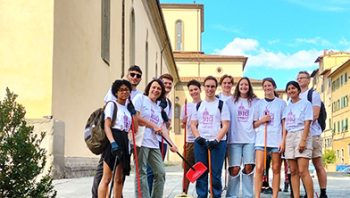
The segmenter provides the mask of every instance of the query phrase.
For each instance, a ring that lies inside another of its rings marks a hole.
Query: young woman
[[[275,81],[271,78],[265,78],[262,82],[262,86],[265,94],[265,98],[258,101],[256,107],[256,111],[254,117],[254,127],[256,131],[255,148],[256,161],[255,159],[256,166],[254,182],[255,184],[255,197],[259,198],[260,196],[262,185],[262,181],[264,169],[264,147],[266,147],[267,153],[270,153],[272,157],[272,162],[273,178],[272,182],[273,196],[271,197],[277,198],[278,196],[280,181],[281,153],[284,153],[285,134],[282,135],[282,117],[283,113],[286,103],[282,99],[278,98],[275,91],[276,87]],[[266,146],[265,144],[265,137],[266,139]],[[264,136],[266,131],[266,137]]]
[[[285,127],[284,126],[285,134],[287,131],[285,150],[285,157],[288,161],[290,167],[291,175],[292,188],[294,197],[300,197],[300,178],[301,178],[305,187],[307,194],[309,198],[313,198],[313,183],[308,169],[309,165],[309,161],[312,156],[312,144],[310,132],[310,125],[313,118],[313,111],[311,103],[309,101],[300,99],[299,95],[301,91],[299,84],[295,81],[289,81],[286,86],[286,90],[287,94],[290,99],[290,102],[287,106],[284,111],[283,116]]]
[[[212,177],[214,178],[211,178],[213,191],[213,197],[221,197],[222,190],[221,175],[226,149],[226,135],[229,125],[229,112],[225,103],[216,98],[215,94],[218,84],[216,78],[212,76],[207,76],[204,81],[205,99],[198,105],[196,105],[196,110],[191,120],[191,126],[192,132],[195,138],[194,149],[195,161],[204,163],[208,168],[208,154],[210,154],[211,159]],[[199,198],[207,198],[208,194],[208,172],[205,172],[196,182],[196,191]]]
[[[234,80],[232,76],[230,75],[225,74],[220,78],[219,83],[222,89],[222,92],[218,94],[218,98],[224,101],[225,101],[233,96],[232,95],[231,91],[233,86]]]
[[[165,97],[165,88],[162,81],[159,79],[154,79],[148,83],[145,89],[144,95],[138,94],[133,100],[137,114],[139,125],[145,127],[143,141],[142,139],[141,147],[138,147],[138,160],[140,168],[140,174],[142,197],[145,198],[152,197],[156,198],[163,197],[163,193],[165,181],[165,171],[157,136],[162,135],[168,140],[169,140],[172,146],[170,150],[175,153],[178,149],[168,136],[168,133],[162,133],[162,127],[166,118],[161,117],[167,114],[162,113],[162,108],[157,104],[159,100]],[[152,194],[150,196],[147,179],[147,163],[152,168],[154,175]],[[136,198],[138,194],[137,185],[137,180],[135,183]]]
[[[230,130],[228,133],[228,145],[227,152],[229,164],[229,173],[230,175],[226,197],[239,197],[240,183],[240,178],[242,174],[242,183],[243,197],[253,197],[253,172],[255,161],[254,153],[255,135],[255,131],[253,125],[253,118],[255,109],[255,105],[257,101],[256,95],[255,95],[250,81],[247,77],[243,77],[237,83],[233,97],[225,102],[230,110],[231,124]],[[241,170],[241,165],[243,162],[243,170]]]
[[[113,84],[111,90],[115,97],[117,98],[115,102],[117,109],[117,114],[114,123],[112,123],[113,114],[115,106],[112,102],[107,103],[104,113],[105,113],[105,124],[104,126],[106,135],[110,143],[107,147],[105,151],[102,155],[103,159],[103,174],[102,179],[99,185],[98,192],[98,197],[105,197],[109,194],[108,190],[108,186],[111,179],[114,179],[114,183],[113,190],[114,197],[122,197],[123,181],[123,177],[130,174],[130,159],[129,148],[128,133],[131,127],[132,122],[131,117],[132,116],[130,112],[135,112],[133,105],[129,102],[126,107],[126,102],[130,95],[132,88],[130,82],[123,80],[116,80]],[[112,172],[114,163],[116,159],[116,155],[119,159],[119,163],[116,167],[116,173],[114,178],[112,178]]]
[[[201,89],[201,83],[196,80],[190,80],[187,85],[189,93],[192,99],[192,102],[188,102],[186,108],[185,105],[182,109],[181,114],[182,128],[186,128],[186,142],[183,144],[186,144],[186,149],[184,152],[184,156],[186,156],[187,161],[191,164],[195,164],[194,149],[194,142],[195,138],[192,133],[191,128],[191,119],[196,110],[196,107],[197,103],[201,101],[201,95],[200,97]],[[187,194],[190,181],[186,178],[185,177],[184,186],[183,192]],[[186,173],[190,168],[187,164],[183,163],[184,168]],[[185,115],[185,109],[185,107],[187,112],[186,113],[188,115]]]

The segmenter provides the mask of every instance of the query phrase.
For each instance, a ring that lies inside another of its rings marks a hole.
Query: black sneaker
[[[289,184],[285,182],[284,185],[283,193],[284,192],[288,192]]]
[[[320,198],[328,198],[328,196],[326,194],[324,195],[321,194],[319,197]]]
[[[272,194],[272,188],[271,187],[267,187],[269,188],[265,189],[265,194]]]

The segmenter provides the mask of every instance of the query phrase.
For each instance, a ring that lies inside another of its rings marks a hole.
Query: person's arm
[[[162,129],[152,122],[146,119],[141,117],[140,112],[137,112],[136,116],[139,124],[140,126],[144,126],[153,130],[157,133],[161,132]]]
[[[299,145],[299,151],[302,152],[306,149],[307,138],[309,134],[310,128],[311,120],[305,120],[304,123],[304,127],[303,132]]]
[[[216,139],[219,143],[222,139],[226,134],[230,125],[230,121],[228,120],[225,120],[221,121],[222,126],[218,132]]]
[[[271,116],[268,114],[269,115],[264,115],[262,118],[257,120],[253,122],[253,126],[254,128],[258,128],[259,126],[268,122],[271,120]]]
[[[319,117],[320,110],[320,106],[313,106],[313,121],[316,121]]]
[[[200,136],[200,134],[197,128],[198,124],[198,120],[191,120],[191,130],[194,137],[196,138]]]
[[[279,152],[282,153],[285,151],[286,139],[287,131],[285,127],[285,119],[282,119],[282,138],[281,143],[279,147]]]
[[[108,117],[109,118],[105,119],[104,124],[104,130],[109,141],[111,143],[115,141],[113,135],[112,136],[111,126],[111,122],[112,122],[110,118]]]
[[[170,150],[173,152],[177,152],[178,150],[177,146],[175,144],[171,139],[167,131],[164,131],[160,134],[162,134],[162,136],[170,142]]]

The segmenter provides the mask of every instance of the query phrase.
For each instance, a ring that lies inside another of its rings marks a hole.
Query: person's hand
[[[161,135],[162,133],[162,128],[157,126],[154,128],[153,129],[156,134],[157,134]]]
[[[302,153],[305,149],[306,151],[306,140],[301,140],[299,144],[299,152]]]
[[[111,143],[111,152],[113,156],[118,156],[118,157],[122,155],[122,152],[118,144],[114,141]]]
[[[285,144],[283,143],[282,142],[279,146],[279,153],[283,153],[285,150]]]
[[[216,149],[216,147],[219,143],[216,139],[215,140],[209,141],[207,142],[207,146],[209,150],[213,150],[215,147]]]
[[[195,140],[195,142],[203,146],[207,146],[206,145],[207,140],[204,138],[200,136],[198,136]]]
[[[267,123],[271,121],[271,116],[268,114],[267,114],[263,116],[262,119],[263,123]]]
[[[178,148],[174,145],[170,147],[170,150],[173,152],[177,152],[178,150]]]

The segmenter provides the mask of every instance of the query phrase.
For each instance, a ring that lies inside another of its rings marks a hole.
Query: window
[[[102,0],[101,3],[102,3],[101,8],[102,8],[101,31],[101,57],[105,63],[106,62],[109,66],[110,58],[110,0]]]
[[[343,84],[343,75],[341,75],[340,80],[340,86],[344,85]]]
[[[350,144],[348,144],[348,154],[350,157]]]
[[[347,75],[347,72],[345,72],[344,77],[344,82],[346,85],[348,77]]]
[[[348,96],[345,96],[344,99],[344,107],[347,107],[348,105]]]
[[[181,123],[180,117],[181,111],[181,106],[177,103],[176,102],[174,109],[174,133],[177,134],[181,134],[181,127],[180,129]]]
[[[341,131],[340,128],[340,121],[338,121],[337,124],[338,129],[337,132],[339,133]]]
[[[130,50],[129,59],[130,57],[129,62],[130,60],[129,65],[134,65],[135,63],[135,39],[136,36],[135,27],[136,29],[135,24],[135,15],[134,10],[131,11],[130,26],[130,41],[129,39],[130,44],[129,48]]]
[[[177,20],[175,24],[175,32],[176,36],[175,41],[175,50],[178,51],[182,51],[183,49],[183,24],[182,20]]]
[[[344,130],[347,131],[348,131],[348,118],[345,119]]]

